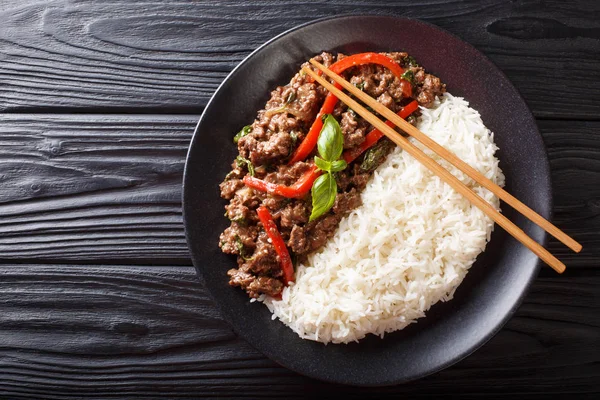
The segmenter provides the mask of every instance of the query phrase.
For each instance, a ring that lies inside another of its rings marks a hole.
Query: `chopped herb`
[[[365,81],[363,81],[357,84],[354,84],[355,87],[362,91],[364,91]]]
[[[231,222],[234,222],[240,225],[245,226],[247,225],[248,221],[242,216],[234,218],[233,219],[228,217]]]
[[[361,172],[368,172],[373,170],[382,163],[386,156],[388,151],[388,145],[385,141],[381,141],[372,147],[367,150],[365,154],[362,162],[360,168]]]
[[[226,175],[224,180],[229,180],[232,175],[236,173],[235,172],[237,171],[233,170],[231,171]]]
[[[298,139],[298,133],[293,130],[290,132],[290,136],[292,140],[293,145],[295,145]]]
[[[235,237],[237,247],[240,257],[246,261],[252,260],[254,258],[252,257],[247,257],[245,253],[245,248],[243,243],[241,239],[237,234]]]
[[[412,84],[414,84],[415,76],[413,71],[411,70],[406,70],[401,76],[401,77]]]
[[[298,133],[293,130],[290,132],[291,142],[291,143],[289,151],[289,156],[291,156],[292,155],[297,143],[298,139]]]
[[[414,125],[416,123],[417,119],[414,115],[409,115],[411,116],[408,116],[406,120],[408,121],[406,122],[410,122],[409,123]]]
[[[409,56],[407,56],[403,58],[403,64],[406,65],[413,67],[418,67],[419,65],[414,58],[415,57]]]
[[[288,105],[296,99],[296,93],[293,91],[291,91],[288,95],[286,99],[285,105]]]
[[[296,98],[296,94],[294,91],[290,91],[290,92],[287,96],[284,104],[279,107],[272,109],[266,110],[266,114],[269,115],[286,112],[287,108]]]
[[[241,138],[249,134],[252,130],[251,124],[246,126],[244,126],[234,137],[233,141],[237,144],[240,138]]]
[[[246,166],[250,175],[253,176],[255,175],[255,170],[253,165],[250,160],[240,156],[236,157],[236,162],[238,166],[238,167],[242,167]]]

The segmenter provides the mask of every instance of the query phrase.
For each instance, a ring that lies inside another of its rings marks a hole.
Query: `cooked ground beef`
[[[309,222],[312,206],[310,194],[300,199],[291,199],[258,191],[244,185],[242,178],[251,172],[247,162],[252,164],[252,175],[267,182],[289,186],[296,182],[313,167],[313,152],[306,161],[287,165],[290,156],[306,136],[327,94],[326,90],[302,73],[297,73],[288,84],[273,90],[264,110],[259,111],[256,119],[250,126],[247,134],[238,140],[239,157],[232,165],[232,170],[220,185],[221,197],[230,201],[225,207],[225,216],[231,220],[231,225],[220,236],[220,246],[223,252],[237,256],[238,268],[229,270],[230,285],[242,288],[253,298],[262,295],[277,296],[283,290],[282,273],[279,256],[258,219],[256,209],[262,205],[268,208],[289,250],[299,260],[305,260],[307,255],[323,246],[334,233],[342,217],[361,204],[360,194],[373,172],[385,159],[395,144],[384,138],[351,163],[345,170],[335,173],[338,190],[334,205],[330,211],[313,221]],[[401,80],[384,67],[372,64],[353,67],[343,73],[345,78],[394,112],[398,111],[415,98],[421,106],[430,107],[435,99],[445,91],[445,85],[436,77],[425,72],[406,52],[385,53],[412,74],[413,98],[405,98]],[[367,134],[373,129],[371,125],[340,101],[332,113],[339,123],[344,139],[344,149],[353,149],[362,144]],[[314,58],[327,66],[346,57],[341,54],[322,53]]]
[[[311,168],[311,164],[304,162],[297,162],[290,166],[286,164],[278,166],[276,171],[267,174],[264,179],[269,182],[277,183],[285,185],[291,185],[294,183],[304,174]]]
[[[224,253],[240,255],[241,252],[255,249],[259,230],[256,225],[244,225],[234,221],[220,236],[220,247]]]
[[[347,110],[341,114],[340,128],[344,137],[344,149],[348,149],[353,148],[361,144],[364,140],[366,134],[368,133],[369,123],[362,118],[360,118],[353,110]]]
[[[308,222],[310,214],[310,210],[306,202],[302,200],[298,201],[294,201],[289,203],[283,208],[279,211],[280,223],[281,228],[289,228],[290,230],[296,225],[302,225]]]
[[[352,210],[358,207],[361,203],[360,193],[353,187],[350,191],[346,192],[338,193],[333,207],[332,209],[334,213],[339,215],[343,215]]]
[[[243,261],[239,269],[246,272],[250,272],[256,275],[269,275],[273,277],[279,277],[281,274],[281,270],[279,267],[279,259],[274,248],[269,241],[266,234],[263,230],[258,236],[255,248],[252,257],[246,259],[242,258]]]
[[[308,252],[311,252],[320,248],[325,244],[327,240],[333,235],[342,216],[339,214],[328,214],[307,224],[306,231],[309,243],[309,248]]]
[[[303,254],[309,252],[309,243],[305,228],[300,225],[294,225],[290,233],[290,237],[287,245],[294,253],[299,254]]]
[[[265,294],[271,296],[275,296],[282,292],[283,284],[281,280],[275,278],[264,276],[259,276],[237,269],[230,269],[227,274],[230,278],[230,286],[238,286],[246,290],[250,297],[257,297],[262,294]]]

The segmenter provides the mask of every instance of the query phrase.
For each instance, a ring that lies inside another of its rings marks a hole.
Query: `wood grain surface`
[[[181,186],[185,155],[198,117],[183,115],[5,114],[0,116],[0,125],[3,133],[0,137],[0,181],[4,190],[0,194],[0,260],[10,261],[103,263],[190,264],[181,217]],[[553,239],[549,248],[571,268],[594,267],[600,255],[600,233],[598,226],[600,215],[600,121],[541,121],[539,126],[547,146],[551,165],[555,207],[555,223],[583,244],[584,250],[578,256]],[[582,189],[581,178],[587,183]]]
[[[330,398],[338,394],[354,400],[378,396],[417,398],[598,398],[600,394],[600,49],[600,3],[592,0],[561,1],[557,0],[426,0],[371,2],[366,0],[300,1],[110,0],[0,0],[0,339],[0,399],[243,398]],[[554,196],[554,222],[585,246],[578,256],[553,239],[547,248],[568,265],[563,276],[544,268],[516,315],[489,343],[455,366],[411,384],[385,388],[352,388],[310,380],[271,362],[234,334],[220,317],[191,266],[181,219],[181,179],[189,140],[202,108],[227,73],[254,49],[273,36],[305,21],[347,13],[390,14],[422,19],[446,29],[480,49],[508,75],[536,115],[550,158]]]
[[[181,184],[186,152],[198,116],[148,115],[114,115],[0,114],[0,180],[3,189],[0,193],[0,260],[24,260],[106,262],[126,260],[137,263],[190,264],[181,218]]]
[[[365,0],[273,1],[208,1],[204,0],[136,1],[28,1],[17,6],[7,1],[0,11],[0,84],[0,111],[26,111],[48,109],[111,111],[178,112],[197,113],[228,72],[255,48],[274,36],[297,25],[317,18],[345,14],[387,14],[423,19],[448,30],[480,49],[507,74],[524,96],[536,116],[597,119],[600,102],[600,3],[593,1],[521,1],[487,0],[452,1],[425,0],[373,2]],[[588,101],[581,102],[583,91]]]
[[[600,276],[538,280],[516,315],[498,335],[467,359],[446,370],[420,381],[392,388],[362,389],[328,384],[302,377],[268,360],[235,335],[218,315],[191,267],[162,267],[43,265],[19,266],[4,265],[0,267],[3,283],[2,301],[0,305],[0,377],[0,394],[7,398],[35,397],[54,398],[116,398],[127,395],[149,398],[187,398],[241,396],[252,398],[302,397],[343,393],[345,397],[362,398],[369,394],[401,394],[422,398],[453,393],[459,388],[462,395],[470,397],[508,395],[553,394],[559,384],[561,393],[584,395],[597,389],[600,370],[597,356],[600,349]]]

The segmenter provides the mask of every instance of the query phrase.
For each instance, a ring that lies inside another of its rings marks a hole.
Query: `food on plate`
[[[264,301],[275,316],[304,338],[323,342],[344,343],[359,340],[369,333],[380,335],[403,328],[422,316],[435,302],[449,300],[480,252],[484,250],[494,225],[490,218],[407,153],[395,148],[378,168],[361,194],[361,204],[341,220],[339,228],[321,250],[311,254],[296,268],[296,282],[284,290],[281,302],[265,297]],[[477,112],[469,107],[465,101],[446,93],[418,118],[417,127],[422,131],[498,184],[503,185],[504,179],[495,156],[496,146]],[[499,209],[499,201],[492,193],[477,185],[454,167],[448,168],[479,195]],[[426,150],[431,157],[447,166],[438,156]]]
[[[436,301],[449,299],[479,253],[483,251],[493,227],[493,221],[409,155],[403,152],[362,118],[306,75],[299,71],[288,85],[276,88],[254,122],[240,130],[234,138],[240,152],[221,186],[221,196],[229,201],[225,215],[232,223],[220,236],[220,249],[237,257],[237,267],[228,271],[231,285],[245,290],[249,296],[265,303],[276,317],[304,338],[323,342],[343,343],[358,340],[370,333],[379,335],[402,328],[421,316]],[[451,96],[440,79],[428,73],[406,52],[366,53],[348,56],[323,53],[315,58],[412,124],[498,184],[503,184],[492,136],[477,113],[462,99]],[[478,194],[498,208],[499,202],[493,194],[475,185],[460,171],[448,168]],[[426,151],[433,159],[440,160],[434,153]]]

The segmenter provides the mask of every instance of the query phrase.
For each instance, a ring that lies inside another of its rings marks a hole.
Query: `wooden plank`
[[[181,218],[181,183],[185,155],[197,118],[189,115],[56,115],[48,114],[20,115],[0,115],[0,179],[3,189],[0,193],[0,261],[29,260],[33,262],[59,262],[165,264],[190,264]],[[553,176],[556,224],[585,245],[583,252],[576,255],[554,240],[549,248],[570,267],[596,267],[600,251],[600,234],[598,227],[600,212],[600,122],[540,121],[539,125],[547,143]]]
[[[513,81],[537,116],[597,119],[600,100],[599,18],[593,18],[600,10],[598,4],[590,1],[546,1],[543,9],[530,2],[510,2],[498,0],[447,2],[424,0],[373,3],[366,0],[264,2],[253,0],[231,2],[198,0],[136,1],[29,1],[4,4],[0,11],[0,111],[74,110],[99,112],[116,110],[197,113],[229,71],[251,51],[270,38],[294,26],[317,18],[350,13],[390,14],[422,19],[437,24],[471,43],[491,58]]]
[[[101,116],[79,115],[0,115],[0,181],[3,189],[0,193],[0,260],[32,259],[50,261],[101,261],[126,260],[133,263],[190,263],[181,220],[181,184],[186,152],[197,118],[193,116],[135,116],[123,115]]]
[[[360,389],[327,384],[302,377],[271,362],[235,335],[219,316],[191,267],[160,267],[43,265],[1,265],[2,284],[0,303],[0,398],[115,398],[119,396],[142,398],[205,397],[297,398],[309,395],[342,393],[351,398],[362,398],[367,394],[403,394],[421,398],[433,395],[491,396],[496,395],[588,394],[598,390],[600,375],[600,277],[556,277],[538,280],[516,315],[494,339],[458,365],[423,380],[397,387],[374,389]]]
[[[538,125],[547,148],[552,174],[554,209],[553,210],[555,223],[583,244],[584,248],[581,253],[575,254],[552,237],[547,248],[567,264],[568,268],[583,266],[597,268],[600,255],[600,122],[538,121]],[[544,274],[554,272],[543,269]]]

